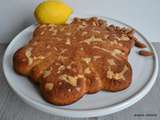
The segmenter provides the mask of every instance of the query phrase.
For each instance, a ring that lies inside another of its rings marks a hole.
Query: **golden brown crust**
[[[70,104],[76,101],[82,97],[87,93],[95,93],[101,90],[110,91],[116,92],[122,90],[130,86],[132,75],[132,70],[130,65],[127,60],[130,50],[134,46],[136,39],[133,35],[133,30],[117,27],[118,26],[109,25],[104,21],[95,17],[88,19],[83,19],[75,18],[71,24],[59,25],[53,25],[49,24],[39,25],[33,33],[33,37],[31,41],[25,46],[17,51],[16,52],[13,58],[13,66],[16,72],[22,75],[30,77],[32,81],[39,84],[41,93],[45,100],[53,104],[60,105],[65,105]]]

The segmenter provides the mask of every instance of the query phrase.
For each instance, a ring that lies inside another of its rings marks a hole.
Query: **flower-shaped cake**
[[[33,33],[33,37],[28,44],[18,50],[15,54],[13,58],[13,63],[15,71],[20,74],[28,77],[35,83],[39,86],[41,92],[44,99],[53,104],[60,105],[65,105],[70,104],[78,100],[86,94],[95,93],[101,90],[106,91],[110,91],[114,92],[119,91],[125,89],[130,85],[132,77],[132,70],[130,65],[128,61],[128,56],[131,49],[135,44],[137,40],[133,35],[133,29],[122,28],[113,25],[109,25],[104,21],[100,19],[93,17],[94,18],[84,19],[76,18],[69,24],[59,25],[47,24],[39,25]]]

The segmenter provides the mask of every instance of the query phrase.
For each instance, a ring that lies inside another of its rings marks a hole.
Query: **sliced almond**
[[[67,45],[71,45],[71,40],[68,38],[67,37],[65,44]]]
[[[40,34],[40,35],[44,35],[45,32],[43,30]]]
[[[93,60],[95,60],[95,61],[100,58],[102,57],[100,56],[93,56]]]
[[[88,34],[88,32],[84,31],[84,33],[83,31],[81,35],[84,36]]]
[[[107,61],[110,65],[114,66],[112,65],[116,65],[115,61],[113,60],[115,59],[108,59]]]
[[[85,74],[90,74],[91,72],[90,68],[88,66],[84,71]]]
[[[53,89],[54,85],[53,83],[46,83],[45,86],[45,90],[50,91]]]
[[[30,66],[33,62],[32,53],[32,48],[28,48],[25,53],[25,57],[26,56],[28,60],[28,63]]]
[[[139,51],[139,55],[144,56],[152,56],[153,54],[153,52],[148,51],[144,50],[140,50],[142,51]]]
[[[121,41],[129,41],[130,40],[128,36],[123,35],[120,37]]]
[[[88,65],[91,61],[91,58],[87,57],[86,58],[82,58],[82,60],[86,62]]]
[[[82,43],[83,42],[89,44],[91,44],[93,42],[103,42],[102,38],[97,38],[94,36],[89,37],[91,38],[86,39],[83,41],[80,42]]]
[[[58,78],[61,80],[63,80],[68,83],[72,85],[73,86],[77,86],[77,81],[78,77],[75,77],[65,74],[62,75]]]
[[[51,74],[52,68],[51,66],[49,69],[50,70],[45,70],[43,76],[43,78],[45,78]]]
[[[82,51],[84,51],[84,48],[82,47],[79,49]]]
[[[137,40],[135,40],[135,46],[139,48],[146,48],[146,45],[143,43]]]
[[[117,57],[117,55],[125,55],[125,53],[118,49],[114,49],[112,52],[112,55],[115,57]]]
[[[61,73],[61,71],[65,70],[65,66],[63,65],[62,65],[58,68],[58,72],[56,73]]]
[[[128,68],[129,67],[125,66],[124,67],[122,71],[118,73],[114,73],[111,69],[111,68],[110,66],[107,72],[107,78],[111,79],[120,80],[125,80],[124,74],[127,72]]]
[[[77,86],[77,80],[80,78],[84,78],[84,76],[82,75],[72,76],[65,74],[62,75],[58,78],[61,80],[63,80],[68,83],[72,85],[73,86]]]

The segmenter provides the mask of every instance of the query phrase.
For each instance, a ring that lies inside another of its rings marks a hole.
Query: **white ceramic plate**
[[[77,102],[71,105],[63,106],[57,106],[50,104],[43,100],[36,87],[25,77],[19,75],[14,72],[12,65],[12,59],[13,55],[17,49],[23,46],[31,39],[33,30],[35,29],[36,25],[31,25],[31,26],[27,28],[16,36],[9,45],[5,53],[3,61],[3,65],[4,73],[10,86],[25,102],[38,109],[45,112],[52,114],[61,116],[76,117],[92,117],[105,115],[113,113],[119,111],[128,107],[132,105],[138,101],[147,94],[153,85],[156,79],[158,72],[158,61],[156,52],[152,45],[137,31],[135,33],[136,37],[141,41],[147,45],[147,49],[154,52],[154,56],[148,57],[139,56],[137,53],[139,49],[134,47],[131,52],[129,56],[129,61],[131,64],[133,71],[132,83],[128,89],[118,92],[114,93],[110,92],[99,92],[95,94],[90,95],[86,95],[81,99]],[[107,20],[109,24],[112,24],[127,27],[131,27],[129,26],[116,20],[109,18],[104,18],[103,16],[103,19]]]

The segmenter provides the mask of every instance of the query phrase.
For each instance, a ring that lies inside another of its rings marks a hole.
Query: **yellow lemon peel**
[[[69,16],[73,13],[73,9],[66,4],[59,0],[48,0],[46,1],[45,1],[39,4],[35,10],[34,14],[36,19],[39,23],[46,24],[64,24],[67,20]]]

